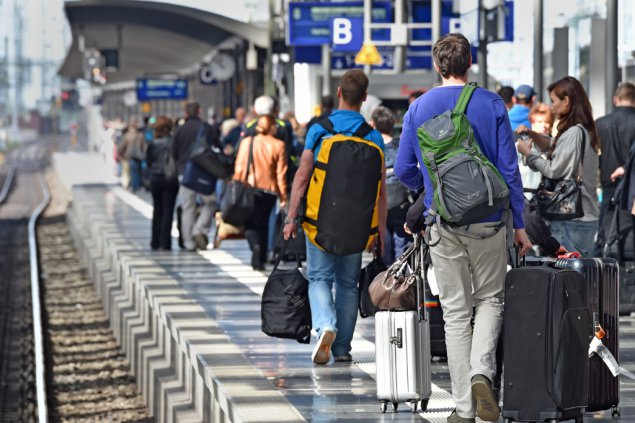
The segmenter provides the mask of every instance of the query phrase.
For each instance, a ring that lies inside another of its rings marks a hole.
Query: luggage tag
[[[603,344],[600,338],[596,334],[592,340],[589,347],[589,358],[594,354],[596,354],[602,359],[613,375],[615,377],[622,373],[621,369],[622,370],[612,354]]]

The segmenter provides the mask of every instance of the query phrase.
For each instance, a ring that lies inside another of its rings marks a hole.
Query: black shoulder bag
[[[567,179],[555,180],[546,178],[538,187],[532,202],[538,209],[541,216],[548,220],[557,221],[570,220],[583,217],[584,213],[582,203],[582,178],[584,158],[586,143],[586,136],[584,131],[581,127],[583,133],[581,155],[581,159],[578,168],[577,176],[573,179]]]
[[[250,217],[254,211],[254,188],[248,184],[249,173],[253,163],[254,136],[250,141],[250,146],[248,162],[244,180],[240,180],[232,179],[228,184],[222,198],[221,207],[221,214],[223,221],[234,226],[240,227],[244,225]],[[254,178],[255,176],[255,165],[254,167]]]
[[[204,122],[199,129],[195,140],[191,148],[190,155],[190,160],[203,170],[212,176],[222,179],[229,176],[233,173],[234,161],[233,157],[225,155],[222,150],[215,145],[208,146],[206,137],[205,124]]]

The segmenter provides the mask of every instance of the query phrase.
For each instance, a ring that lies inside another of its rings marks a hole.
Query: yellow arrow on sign
[[[364,43],[361,49],[355,58],[355,63],[359,65],[379,65],[382,63],[382,59],[375,45],[371,43]]]

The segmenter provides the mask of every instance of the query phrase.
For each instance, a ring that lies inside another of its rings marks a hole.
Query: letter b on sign
[[[361,49],[363,42],[363,18],[333,18],[331,21],[331,38],[333,51],[357,52]]]
[[[333,44],[342,45],[348,45],[352,41],[353,37],[351,30],[352,26],[350,19],[340,18],[333,18]]]

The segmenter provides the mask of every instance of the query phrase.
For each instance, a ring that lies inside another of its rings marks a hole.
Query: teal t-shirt
[[[358,112],[347,110],[335,110],[329,117],[333,124],[334,130],[338,133],[346,135],[353,135],[358,128],[365,120],[363,116]],[[321,147],[321,142],[324,137],[329,135],[329,132],[321,126],[319,122],[311,126],[305,138],[305,150],[313,150],[317,143],[317,146],[314,151],[314,159],[316,161]],[[374,129],[363,138],[376,144],[384,151],[384,142],[382,136],[377,130]]]

